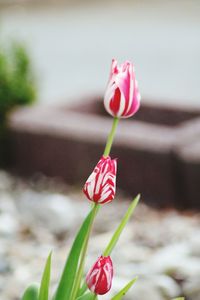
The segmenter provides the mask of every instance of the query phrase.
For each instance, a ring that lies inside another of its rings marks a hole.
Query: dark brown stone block
[[[176,167],[177,189],[177,199],[179,199],[179,206],[183,208],[200,208],[200,118],[189,122],[180,128],[180,134],[179,141],[174,148],[175,157],[174,164]]]
[[[29,175],[35,172],[41,172],[50,176],[59,176],[71,183],[84,183],[103,151],[106,139],[113,119],[72,112],[68,112],[63,110],[53,108],[33,108],[18,111],[12,117],[10,127],[12,138],[13,158],[14,166],[20,173]],[[134,195],[141,191],[152,203],[162,199],[159,205],[163,206],[167,205],[173,201],[173,189],[171,183],[169,184],[171,176],[170,151],[173,140],[170,136],[168,128],[163,127],[161,128],[154,125],[135,123],[131,123],[124,120],[119,126],[118,131],[113,150],[113,155],[119,158],[118,176],[119,187]]]
[[[41,172],[50,176],[62,177],[69,183],[83,185],[95,165],[103,152],[107,136],[112,124],[112,118],[105,114],[100,104],[82,100],[83,105],[77,104],[72,107],[34,107],[16,111],[11,117],[10,121],[13,167],[22,174],[31,175],[36,172]],[[170,109],[150,108],[151,113],[148,117],[148,122],[144,122],[145,114],[149,111],[145,106],[140,116],[141,120],[122,120],[119,125],[112,152],[112,157],[118,157],[118,186],[132,196],[140,192],[145,200],[152,205],[163,207],[175,205],[181,207],[185,206],[190,207],[197,205],[188,194],[185,189],[190,190],[192,185],[186,177],[195,176],[199,171],[195,171],[190,162],[188,167],[180,154],[182,148],[192,141],[196,141],[196,132],[192,131],[191,119],[197,117],[198,112],[174,111]],[[169,111],[173,111],[172,123],[168,120]],[[161,115],[156,118],[155,110]],[[181,198],[184,193],[184,200]]]

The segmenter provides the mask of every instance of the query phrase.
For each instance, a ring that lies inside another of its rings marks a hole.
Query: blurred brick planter
[[[11,116],[10,123],[12,162],[14,169],[24,175],[30,175],[36,172],[41,172],[47,175],[62,177],[70,184],[79,183],[83,185],[103,151],[107,135],[112,123],[112,118],[105,114],[100,102],[84,100],[79,104],[69,107],[35,107],[18,110]],[[112,157],[119,157],[118,166],[118,186],[133,196],[142,191],[143,198],[151,204],[160,207],[176,206],[181,207],[200,207],[197,201],[189,199],[197,195],[186,195],[184,182],[187,176],[185,172],[191,168],[185,167],[185,163],[182,159],[181,152],[182,147],[186,147],[187,143],[196,140],[196,134],[184,134],[186,128],[200,113],[144,106],[133,120],[124,120],[120,122],[112,153]],[[188,190],[190,185],[188,181]],[[182,196],[184,193],[184,201]]]
[[[174,157],[175,171],[177,183],[177,194],[184,208],[200,208],[200,154],[200,117],[193,120],[186,122],[179,129],[179,139],[176,144],[173,150],[174,152]]]
[[[0,168],[5,168],[9,162],[9,138],[8,133],[7,131],[3,129],[2,131],[0,127]]]

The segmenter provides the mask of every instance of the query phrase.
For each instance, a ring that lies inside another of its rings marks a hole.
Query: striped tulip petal
[[[116,187],[116,177],[117,163],[116,158],[112,160],[109,156],[107,157],[102,157],[87,180],[84,186],[83,191],[89,200],[90,200],[96,203],[102,204],[107,203],[113,200],[115,195]]]
[[[102,295],[107,293],[111,288],[112,284],[113,272],[113,265],[110,256],[106,257],[100,256],[93,266],[89,271],[86,277],[86,282],[89,289],[94,293],[98,295]]]
[[[136,113],[139,108],[141,98],[138,87],[138,84],[135,77],[134,67],[133,64],[127,61],[120,66],[117,65],[117,61],[113,59],[112,63],[110,76],[104,98],[104,106],[108,113],[115,117],[122,118],[126,118],[130,117]]]

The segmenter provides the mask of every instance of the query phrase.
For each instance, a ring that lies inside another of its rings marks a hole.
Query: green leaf
[[[78,300],[93,300],[95,296],[93,293],[88,293],[86,294],[81,296],[76,299]],[[96,297],[95,299],[97,299]]]
[[[138,203],[140,198],[140,193],[132,202],[123,218],[122,219],[120,224],[119,225],[112,238],[105,250],[103,254],[105,256],[111,255],[110,254],[115,246],[124,228],[129,220],[135,209]]]
[[[85,241],[86,234],[90,225],[91,220],[92,222],[93,213],[94,215],[95,205],[84,221],[74,241],[72,246],[68,257],[59,283],[54,299],[55,300],[70,300],[71,293],[73,288],[75,278],[78,266],[80,254]]]
[[[184,300],[186,298],[182,297],[178,297],[178,298],[171,299],[174,300]]]
[[[39,292],[39,296],[38,300],[48,300],[49,292],[50,277],[51,271],[51,261],[52,253],[50,253],[47,259],[45,267],[42,278]]]
[[[22,297],[22,300],[38,300],[39,290],[39,288],[37,284],[33,284],[29,286],[25,291]]]
[[[119,300],[123,298],[124,295],[125,297],[125,295],[135,282],[137,281],[138,277],[136,277],[128,283],[124,288],[113,297],[112,296],[111,300]]]
[[[74,281],[73,290],[71,294],[71,300],[75,300],[77,296],[81,285],[81,281],[83,276],[84,267],[85,263],[85,259],[87,251],[89,239],[93,223],[93,222],[98,211],[100,207],[100,205],[99,204],[95,204],[94,207],[91,220],[86,233],[85,238],[81,251],[80,259],[79,260],[79,264],[76,276]]]
[[[78,292],[78,295],[79,297],[83,295],[86,291],[88,287],[87,286],[86,282],[84,282]]]

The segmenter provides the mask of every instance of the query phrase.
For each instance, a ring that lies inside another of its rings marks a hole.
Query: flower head
[[[116,177],[117,163],[116,158],[112,160],[109,156],[105,157],[103,156],[99,161],[94,169],[92,173],[87,180],[84,186],[83,190],[88,199],[94,202],[102,204],[112,201],[114,199],[116,187]]]
[[[112,285],[113,271],[113,265],[110,256],[106,257],[100,256],[93,266],[89,271],[86,277],[86,282],[89,289],[94,293],[98,295],[102,295],[107,293],[110,289]]]
[[[126,118],[130,117],[136,113],[140,105],[140,101],[141,97],[138,88],[138,84],[135,77],[134,67],[132,63],[127,61],[120,66],[117,65],[117,62],[114,58],[112,61],[110,76],[108,84],[106,90],[104,98],[104,106],[108,113],[115,117],[122,118]]]

